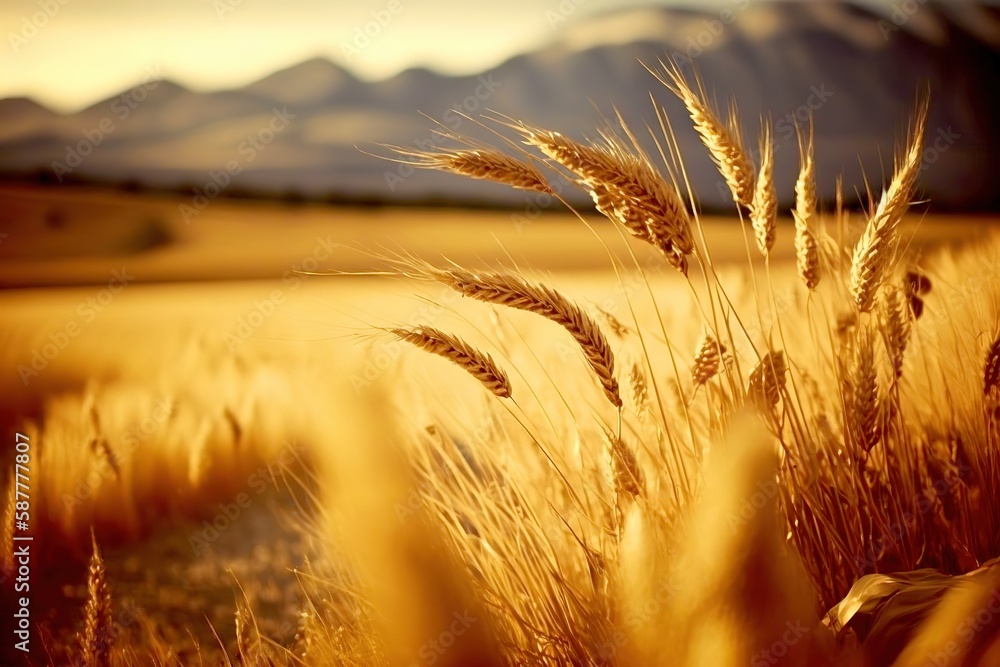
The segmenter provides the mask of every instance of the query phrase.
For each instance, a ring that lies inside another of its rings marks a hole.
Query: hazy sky
[[[612,0],[521,0],[448,2],[437,0],[0,0],[0,98],[25,94],[62,111],[71,111],[119,92],[155,73],[196,89],[236,87],[312,56],[323,55],[367,78],[383,78],[410,66],[421,65],[448,72],[467,72],[483,69],[513,54],[545,43],[564,22],[554,23],[553,17],[566,15],[569,21],[629,4],[693,4],[690,0],[648,0],[644,3],[625,3]],[[750,0],[710,0],[696,5],[741,4]],[[367,26],[373,35],[367,44],[357,34],[370,22],[380,20]],[[888,5],[892,0],[868,0]]]

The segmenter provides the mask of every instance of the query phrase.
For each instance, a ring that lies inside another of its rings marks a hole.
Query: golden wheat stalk
[[[721,357],[726,350],[725,345],[720,343],[710,334],[706,334],[695,355],[692,370],[692,381],[695,386],[702,386],[718,373]]]
[[[641,367],[637,362],[633,362],[630,369],[629,377],[633,403],[637,414],[641,415],[645,413],[649,410],[649,399],[648,388],[646,378]]]
[[[869,451],[880,441],[879,406],[879,395],[874,353],[871,331],[867,329],[861,329],[854,357],[854,364],[849,377],[850,389],[847,395],[850,399],[850,417],[852,428],[858,443],[865,452]]]
[[[893,180],[883,193],[877,208],[869,220],[865,230],[854,249],[851,268],[850,292],[861,312],[870,312],[874,304],[876,292],[882,284],[894,261],[898,245],[898,226],[911,201],[914,187],[921,166],[923,138],[926,127],[928,108],[928,98],[924,94],[919,103],[906,150],[897,167]]]
[[[773,158],[774,146],[770,126],[765,124],[760,144],[760,167],[751,205],[750,218],[758,247],[763,255],[767,257],[772,249],[774,244],[776,233],[777,210],[778,206],[776,188],[773,177],[774,162]]]
[[[545,177],[537,167],[529,162],[517,159],[498,150],[486,147],[470,149],[441,149],[437,151],[423,151],[402,147],[387,146],[392,150],[413,160],[407,163],[415,167],[448,172],[480,180],[487,180],[507,185],[513,188],[553,195],[555,194]]]
[[[752,371],[749,378],[748,395],[752,403],[762,410],[768,413],[778,404],[783,389],[785,385],[787,368],[785,357],[783,351],[768,351]]]
[[[88,574],[88,598],[85,608],[85,620],[84,631],[80,638],[82,659],[84,667],[107,667],[110,663],[111,648],[113,643],[112,624],[112,602],[103,558],[92,529],[91,533],[93,553],[90,562]]]
[[[501,398],[510,398],[511,388],[507,375],[500,369],[489,355],[474,348],[457,337],[431,327],[423,326],[411,330],[400,328],[392,329],[391,333],[400,339],[421,349],[449,360],[462,368],[478,380],[492,393]]]
[[[814,155],[814,129],[811,116],[810,117],[808,138],[803,138],[800,132],[798,136],[799,142],[800,164],[799,173],[795,184],[796,206],[795,210],[807,230],[812,226],[817,209],[816,177]]]
[[[820,278],[820,270],[819,247],[815,235],[801,219],[797,210],[792,211],[795,224],[795,235],[794,242],[796,253],[796,266],[798,275],[809,290],[814,290],[818,285]]]
[[[623,323],[613,314],[606,309],[595,304],[594,307],[597,312],[604,320],[613,333],[620,338],[624,338],[631,335],[632,331],[628,326]]]
[[[696,131],[709,151],[716,165],[727,184],[736,203],[750,210],[754,191],[754,170],[744,148],[735,108],[731,109],[729,124],[724,124],[708,102],[703,86],[699,79],[697,92],[689,84],[675,63],[672,67],[665,67],[663,72],[652,72],[656,77],[683,101],[693,122]]]
[[[816,178],[815,172],[813,124],[810,117],[808,140],[799,135],[800,167],[795,186],[796,204],[793,214],[795,226],[795,244],[797,272],[809,290],[815,290],[819,281],[819,262],[818,245],[815,234],[812,230],[817,209]]]
[[[885,340],[885,346],[896,378],[902,377],[904,354],[909,342],[912,327],[911,310],[904,292],[900,287],[886,291],[884,296],[881,315],[883,336]]]
[[[628,233],[639,239],[649,243],[653,243],[650,232],[645,220],[637,208],[629,205],[626,199],[621,196],[619,192],[597,182],[589,183],[590,194],[597,210],[609,220],[620,223]]]
[[[575,304],[555,290],[543,285],[531,283],[511,273],[493,273],[477,274],[458,268],[431,272],[431,277],[465,296],[481,301],[535,313],[558,324],[568,331],[580,346],[589,364],[597,376],[608,399],[616,407],[622,407],[618,383],[614,375],[614,357],[609,344],[600,328],[592,318]]]
[[[645,493],[645,477],[635,452],[624,440],[606,428],[604,430],[607,446],[605,451],[611,476],[612,485],[619,496],[626,495],[636,499]]]
[[[588,145],[568,138],[560,133],[522,124],[510,126],[521,134],[527,144],[535,147],[552,160],[575,174],[590,191],[599,211],[613,221],[619,221],[632,235],[657,245],[668,243],[677,246],[683,255],[693,253],[693,239],[691,235],[691,217],[677,189],[661,175],[644,154],[635,154],[621,141],[608,136],[607,145]]]
[[[252,665],[260,665],[269,664],[264,655],[262,640],[254,617],[248,601],[244,600],[238,601],[234,616],[237,649],[241,664]]]

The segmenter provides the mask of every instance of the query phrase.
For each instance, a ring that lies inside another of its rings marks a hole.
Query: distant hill
[[[821,195],[832,198],[834,178],[843,172],[847,193],[863,192],[863,174],[876,182],[892,163],[893,141],[902,134],[919,83],[929,81],[934,99],[921,190],[938,208],[1000,208],[1000,42],[1000,9],[942,2],[923,4],[915,14],[880,14],[859,5],[822,2],[760,3],[734,0],[727,10],[712,13],[672,9],[633,9],[563,24],[549,46],[511,59],[477,76],[445,76],[423,69],[408,70],[386,80],[365,83],[331,62],[315,58],[236,90],[198,93],[168,81],[150,82],[71,115],[59,115],[25,98],[0,100],[0,172],[7,176],[120,181],[158,188],[219,187],[227,193],[248,192],[313,198],[340,197],[395,202],[442,198],[515,206],[533,197],[495,185],[425,172],[412,173],[362,152],[380,152],[376,144],[430,145],[434,118],[450,129],[485,135],[455,109],[475,115],[488,108],[578,137],[595,136],[596,126],[616,108],[639,133],[656,122],[649,93],[672,119],[687,167],[703,207],[716,209],[729,203],[713,167],[689,127],[682,106],[641,66],[674,56],[691,72],[690,57],[720,104],[738,99],[746,136],[753,142],[761,115],[770,115],[776,124],[778,185],[784,200],[791,196],[797,157],[792,119],[814,110]]]

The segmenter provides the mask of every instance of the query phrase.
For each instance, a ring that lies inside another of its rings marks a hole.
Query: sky
[[[167,78],[195,90],[235,88],[312,57],[324,56],[368,79],[385,78],[412,66],[425,66],[448,74],[480,71],[511,56],[545,44],[567,23],[626,5],[616,0],[506,0],[502,2],[419,0],[0,0],[0,98],[25,95],[64,113],[77,110],[151,78]],[[694,0],[647,0],[628,4],[690,5]],[[759,0],[702,0],[697,6],[736,4]],[[866,0],[888,6],[894,0]]]

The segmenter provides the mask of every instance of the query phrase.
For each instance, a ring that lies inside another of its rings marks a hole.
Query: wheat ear
[[[613,333],[620,338],[624,338],[633,334],[632,330],[628,326],[623,323],[613,314],[607,310],[595,304],[594,307],[598,313],[604,320]]]
[[[492,393],[501,398],[508,398],[512,395],[509,379],[488,354],[477,350],[458,338],[431,327],[419,327],[411,330],[400,328],[392,329],[391,333],[402,340],[426,351],[449,360],[461,367],[478,380]]]
[[[883,282],[895,257],[898,244],[898,226],[911,201],[913,190],[922,160],[923,138],[927,122],[928,100],[925,94],[919,102],[907,148],[897,167],[893,180],[883,193],[876,210],[867,223],[866,229],[854,248],[852,261],[850,291],[860,311],[869,312],[874,305],[876,292]]]
[[[112,602],[103,558],[92,529],[91,533],[93,553],[90,562],[88,574],[88,598],[85,608],[85,624],[81,642],[82,661],[85,667],[107,667],[110,663],[110,655],[113,638],[112,629]]]
[[[817,208],[816,180],[814,154],[814,133],[812,121],[810,116],[808,139],[804,139],[800,133],[799,138],[800,168],[795,186],[796,204],[793,214],[795,225],[795,245],[798,275],[811,291],[817,287],[819,280],[819,268],[818,245],[813,229]]]
[[[527,161],[517,159],[498,150],[486,147],[460,150],[442,149],[438,151],[422,151],[403,147],[387,146],[392,150],[413,160],[407,163],[415,167],[437,170],[466,176],[475,179],[497,182],[518,189],[538,192],[551,195],[555,194],[545,177],[535,165]]]
[[[762,254],[767,257],[772,249],[774,244],[776,234],[777,200],[776,188],[773,177],[773,158],[774,146],[769,124],[765,125],[760,144],[760,167],[753,196],[750,214],[751,224],[754,231],[757,244]]]
[[[884,296],[882,307],[882,327],[885,346],[893,368],[894,376],[898,378],[902,376],[904,353],[908,345],[912,326],[912,316],[909,304],[902,288],[887,290]]]
[[[700,79],[697,92],[691,87],[676,64],[670,67],[665,67],[663,72],[652,72],[656,77],[683,101],[693,122],[694,128],[709,151],[716,165],[727,184],[736,203],[750,210],[754,191],[754,170],[743,146],[735,108],[731,109],[728,126],[722,122],[709,103]]]
[[[644,154],[632,154],[622,142],[609,137],[606,145],[588,145],[570,139],[559,133],[521,124],[511,126],[521,134],[528,145],[535,146],[545,155],[577,176],[584,187],[588,188],[598,210],[611,220],[619,223],[632,235],[657,247],[673,266],[686,274],[687,264],[684,256],[693,252],[694,246],[691,230],[691,217],[677,189],[660,174]]]
[[[609,401],[619,409],[622,405],[618,383],[614,375],[614,357],[609,344],[600,328],[593,319],[575,304],[555,290],[543,285],[531,283],[510,273],[495,273],[477,274],[459,268],[432,272],[430,276],[466,296],[484,302],[511,307],[540,315],[560,325],[569,332],[580,346],[588,362],[598,378]]]
[[[851,409],[850,419],[858,443],[866,452],[872,449],[880,440],[879,411],[879,395],[871,332],[864,328],[860,334],[849,380],[851,387],[847,395],[850,399]]]
[[[626,494],[636,499],[644,493],[645,483],[645,478],[634,450],[625,441],[605,427],[604,431],[607,444],[606,455],[612,477],[611,481],[617,494],[621,496]]]
[[[644,372],[637,362],[633,362],[630,369],[629,377],[633,403],[637,414],[642,415],[649,411],[649,398],[647,382]]]
[[[785,386],[787,367],[783,351],[771,351],[766,353],[751,373],[749,379],[748,394],[752,402],[760,409],[768,413],[776,407],[780,399],[782,390]]]
[[[700,386],[705,384],[718,373],[721,358],[721,354],[725,353],[726,347],[715,339],[711,334],[707,334],[701,343],[695,355],[692,370],[692,381],[695,386]]]

